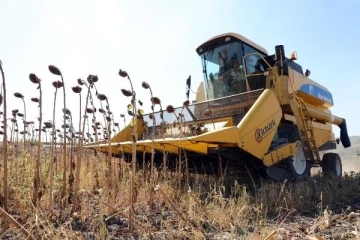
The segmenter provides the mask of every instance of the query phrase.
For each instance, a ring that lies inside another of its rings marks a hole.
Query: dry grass
[[[63,131],[48,123],[42,128],[43,120],[39,117],[38,142],[34,142],[34,133],[29,140],[25,135],[28,130],[34,130],[34,122],[27,122],[25,115],[23,119],[24,131],[20,131],[17,125],[18,110],[12,112],[11,130],[10,141],[3,141],[0,175],[4,180],[0,182],[1,228],[0,235],[2,239],[207,239],[316,239],[330,238],[349,239],[359,238],[359,215],[354,208],[359,206],[360,194],[360,174],[351,173],[346,175],[341,179],[327,179],[316,175],[307,181],[296,184],[286,182],[282,183],[263,182],[250,193],[246,187],[231,179],[217,179],[213,176],[189,175],[181,172],[182,165],[187,170],[187,161],[173,164],[178,167],[177,171],[160,173],[153,169],[135,168],[135,164],[143,161],[133,156],[130,164],[108,154],[95,154],[91,151],[86,152],[81,150],[83,141],[92,142],[111,138],[112,126],[116,126],[107,97],[103,94],[99,94],[95,85],[98,81],[97,75],[89,75],[86,82],[78,78],[78,84],[87,88],[88,92],[85,105],[85,114],[83,124],[79,123],[78,133],[74,133],[71,111],[66,108],[66,99],[62,72],[56,67],[49,64],[49,71],[62,79],[52,83],[55,88],[54,103],[55,108],[57,88],[63,87]],[[134,116],[130,125],[135,125],[135,117],[141,117],[140,99],[137,101],[131,80],[126,71],[119,70],[120,77],[128,79],[132,90],[121,89],[124,96],[131,97],[128,114]],[[52,135],[51,140],[59,139],[63,146],[43,148],[40,143],[42,133],[48,138],[50,127]],[[0,61],[3,84],[4,115],[3,138],[8,140],[5,78]],[[89,89],[94,89],[101,106],[105,127],[96,119],[93,93]],[[151,100],[154,105],[159,105],[163,113],[160,98],[153,97],[151,87],[146,83],[142,83],[143,88],[150,89]],[[30,81],[40,86],[41,80],[34,74],[29,74]],[[132,127],[133,153],[136,148],[136,127]],[[31,98],[40,105],[39,115],[42,116],[42,99]],[[173,113],[173,107],[170,105],[165,108],[168,113]],[[80,86],[72,88],[75,93],[81,93]],[[192,189],[185,188],[183,183],[191,183]],[[23,143],[15,132],[23,134]],[[101,102],[106,100],[105,111]],[[86,122],[89,129],[85,135]],[[3,97],[0,90],[0,105]],[[72,147],[66,145],[68,139]],[[221,172],[220,176],[228,177]],[[23,95],[16,95],[23,99]],[[94,131],[90,131],[90,124]]]
[[[360,174],[346,174],[343,179],[325,179],[317,175],[305,182],[296,184],[290,183],[263,183],[254,194],[249,193],[247,188],[235,182],[231,183],[231,196],[224,197],[224,187],[211,176],[191,176],[194,188],[188,191],[178,192],[176,173],[168,173],[168,179],[158,180],[153,197],[150,203],[150,183],[143,178],[143,172],[139,170],[135,177],[133,196],[134,211],[133,232],[128,229],[130,169],[126,163],[121,163],[119,159],[112,159],[115,170],[115,204],[109,205],[107,183],[108,166],[106,155],[99,154],[95,156],[91,151],[87,153],[82,163],[79,199],[81,210],[72,214],[71,209],[73,201],[72,194],[60,200],[62,187],[62,163],[58,162],[53,188],[53,206],[49,208],[50,149],[43,150],[41,158],[41,193],[40,206],[35,209],[31,200],[36,152],[36,147],[32,147],[30,152],[24,152],[9,145],[9,214],[37,239],[106,239],[127,239],[132,236],[136,239],[266,239],[279,239],[279,236],[289,236],[291,231],[281,226],[289,220],[300,213],[314,220],[312,227],[316,226],[324,228],[332,224],[318,224],[322,219],[329,218],[326,214],[330,208],[334,212],[349,214],[352,210],[347,207],[360,202]],[[3,239],[19,239],[24,235],[11,224],[9,229],[3,233]],[[66,202],[66,208],[60,211],[61,204]],[[59,161],[61,161],[61,152],[57,152]],[[316,236],[315,229],[309,236]]]

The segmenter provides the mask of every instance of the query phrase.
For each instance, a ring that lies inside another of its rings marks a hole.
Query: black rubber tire
[[[288,125],[282,126],[279,130],[279,137],[286,138],[287,138],[289,143],[293,143],[297,141],[301,141],[297,127],[297,126],[290,124]],[[287,168],[290,170],[294,181],[304,181],[308,179],[311,175],[311,171],[312,165],[308,162],[307,161],[306,168],[302,174],[298,174],[295,170],[292,163],[293,159],[290,157],[286,159]]]
[[[292,157],[289,157],[287,160],[288,165],[293,177],[293,180],[296,181],[304,181],[308,179],[311,175],[311,167],[312,167],[310,163],[308,162],[306,162],[306,167],[303,172],[303,173],[300,174],[296,172],[293,165],[293,161]]]
[[[342,177],[342,162],[340,157],[339,154],[335,153],[326,153],[323,155],[322,162],[322,171],[324,175],[332,175],[337,177],[340,178]],[[339,170],[338,168],[339,166]]]
[[[306,169],[303,174],[299,174],[293,169],[291,165],[292,165],[290,161],[292,161],[292,159],[290,159],[289,162],[290,167],[293,178],[294,181],[297,182],[305,181],[311,177],[311,164],[307,163],[306,165]]]

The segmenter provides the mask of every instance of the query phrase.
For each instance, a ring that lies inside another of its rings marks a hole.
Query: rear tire
[[[322,171],[324,175],[333,175],[339,178],[343,177],[342,176],[342,162],[340,157],[339,154],[335,153],[326,153],[323,155],[322,162]]]

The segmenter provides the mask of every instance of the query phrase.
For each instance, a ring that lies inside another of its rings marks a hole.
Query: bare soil
[[[176,212],[165,207],[162,209],[153,209],[144,214],[138,214],[136,218],[140,221],[147,218],[153,229],[151,233],[135,230],[131,234],[128,229],[128,220],[118,216],[114,216],[105,221],[106,235],[106,239],[151,239],[155,240],[166,239],[212,239],[216,240],[249,239],[337,239],[360,239],[360,208],[359,204],[355,204],[341,213],[334,213],[325,209],[321,216],[308,216],[300,214],[295,214],[288,216],[284,219],[270,220],[258,225],[250,226],[246,229],[238,229],[234,228],[224,229],[220,229],[208,221],[204,221],[196,226],[186,227],[186,225],[178,224],[174,224],[170,227],[163,227],[161,223],[165,221],[171,224],[172,221],[178,223],[178,218]],[[66,239],[99,239],[99,224],[89,218],[85,219],[71,218],[60,225],[55,221],[52,223],[54,227],[64,232],[59,234],[59,238]],[[52,229],[45,223],[31,221],[32,218],[25,220],[22,212],[17,214],[13,213],[14,218],[26,226],[33,225],[33,230],[32,234],[38,239],[52,239],[44,237],[43,233]],[[11,227],[2,237],[2,239],[24,239],[24,236],[20,233],[18,229]],[[194,236],[194,232],[193,228],[197,228],[198,236]],[[71,231],[71,237],[67,237],[65,232]],[[105,215],[104,219],[110,217]],[[99,217],[95,215],[94,218]]]

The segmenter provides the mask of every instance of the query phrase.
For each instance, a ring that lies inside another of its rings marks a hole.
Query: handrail
[[[269,63],[260,53],[256,52],[252,53],[249,53],[244,55],[243,58],[244,69],[245,75],[245,79],[247,87],[247,91],[249,91],[251,90],[249,86],[248,80],[248,76],[255,76],[263,75],[263,73],[259,74],[250,74],[248,75],[246,69],[246,60],[245,62],[246,57],[250,56],[251,55],[257,55],[265,62],[268,67],[268,69],[273,67]],[[275,85],[276,91],[280,99],[281,97],[281,93],[279,83],[279,75],[273,72],[270,74],[275,75],[273,79],[275,81]],[[274,66],[279,62],[280,62],[280,60],[276,62],[275,62]]]
[[[244,55],[242,61],[244,65],[245,80],[246,82],[247,91],[250,91],[251,90],[249,85],[248,78],[246,77],[251,76],[247,74],[246,65],[246,60],[245,62],[246,57],[250,56],[251,55],[259,55],[264,61],[268,66],[270,69],[271,67],[271,65],[261,56],[262,55],[256,52],[252,53],[249,53]]]
[[[294,71],[291,67],[292,75],[292,79],[288,79],[290,80],[291,87],[293,92],[292,92],[295,98],[298,99],[295,89],[294,84],[292,80],[294,80]]]
[[[254,55],[259,55],[260,57],[268,66],[269,68],[273,67],[268,63],[269,62],[265,60],[260,53],[256,52],[252,53],[249,53],[244,55],[243,60],[244,65],[245,63],[245,61],[244,61],[247,56]]]

